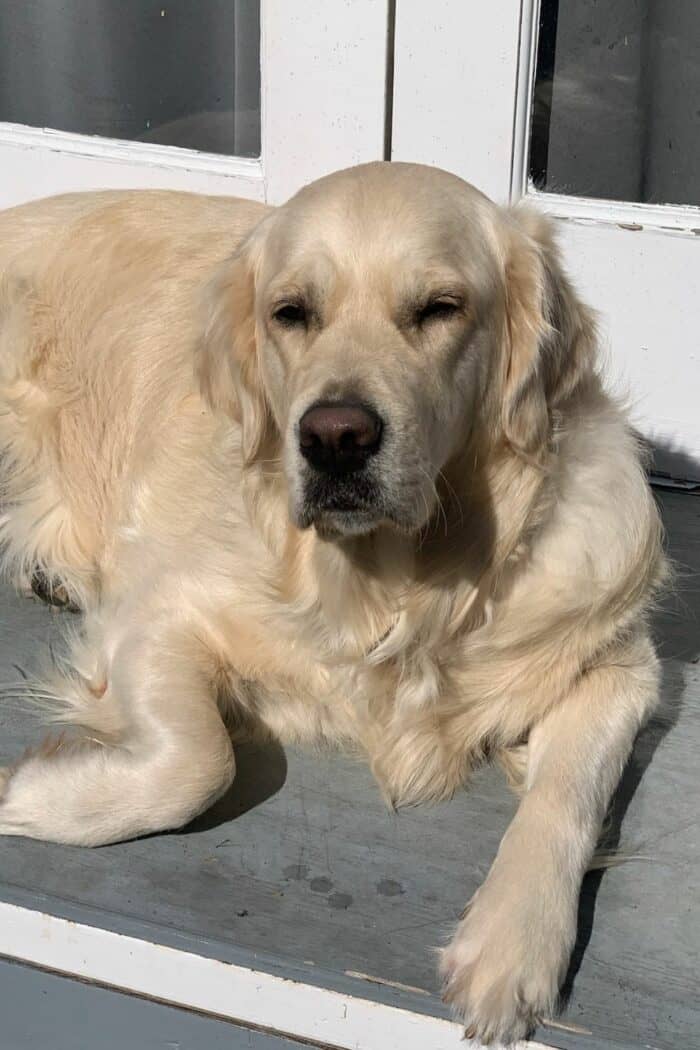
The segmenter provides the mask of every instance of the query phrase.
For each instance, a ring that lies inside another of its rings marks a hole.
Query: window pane
[[[542,0],[530,149],[530,176],[538,189],[565,194],[625,201],[700,205],[700,3],[696,0]]]
[[[164,144],[248,157],[260,155],[260,0],[0,0],[0,120],[98,136]]]

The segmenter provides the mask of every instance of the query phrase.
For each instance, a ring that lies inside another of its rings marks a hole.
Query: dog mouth
[[[316,527],[319,532],[357,535],[369,532],[390,516],[387,512],[381,490],[377,483],[366,477],[334,477],[312,476],[306,480],[299,518],[300,528]]]
[[[405,503],[393,501],[379,484],[370,478],[336,479],[323,479],[312,477],[306,480],[303,491],[303,496],[294,513],[295,524],[302,529],[315,528],[320,536],[327,538],[367,536],[384,525],[402,535],[414,535],[426,525],[425,517],[417,513],[418,501],[411,499]],[[426,500],[420,499],[420,507],[427,506]]]

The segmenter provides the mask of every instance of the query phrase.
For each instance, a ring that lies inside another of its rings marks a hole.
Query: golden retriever
[[[85,610],[66,663],[48,673],[39,690],[56,698],[56,718],[80,728],[72,737],[46,745],[3,772],[0,832],[91,846],[182,825],[211,804],[233,781],[236,736],[265,733],[285,741],[330,741],[364,751],[386,797],[395,805],[449,797],[484,759],[499,758],[523,797],[490,871],[440,957],[445,996],[478,1038],[511,1041],[552,1008],[575,940],[578,890],[635,735],[657,702],[659,670],[644,616],[664,572],[659,520],[624,412],[605,391],[597,370],[595,323],[562,271],[548,221],[526,208],[501,209],[455,176],[422,166],[376,163],[337,173],[310,185],[279,210],[238,200],[146,191],[76,194],[25,205],[0,215],[0,443],[4,483],[1,533],[5,569],[15,581]]]

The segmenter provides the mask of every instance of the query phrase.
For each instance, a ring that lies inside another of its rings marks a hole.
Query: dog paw
[[[560,921],[549,922],[536,896],[531,900],[508,901],[508,894],[501,895],[487,883],[476,895],[448,947],[441,952],[440,969],[444,984],[443,997],[466,1027],[466,1035],[486,1043],[510,1044],[527,1036],[543,1016],[551,1016],[556,1003],[559,984],[567,965],[572,935],[563,933]]]

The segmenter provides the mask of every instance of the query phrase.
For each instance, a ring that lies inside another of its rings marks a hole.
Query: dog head
[[[472,446],[487,451],[504,445],[535,459],[549,440],[551,411],[568,397],[591,366],[592,324],[562,273],[546,220],[525,210],[498,208],[474,188],[443,171],[414,165],[378,163],[338,172],[305,188],[285,206],[269,213],[212,281],[207,294],[207,323],[198,358],[199,381],[211,405],[240,420],[244,460],[254,462],[269,438],[277,442],[289,492],[290,519],[300,528],[313,526],[326,535],[361,535],[387,523],[404,532],[419,532],[435,512],[438,475]]]

